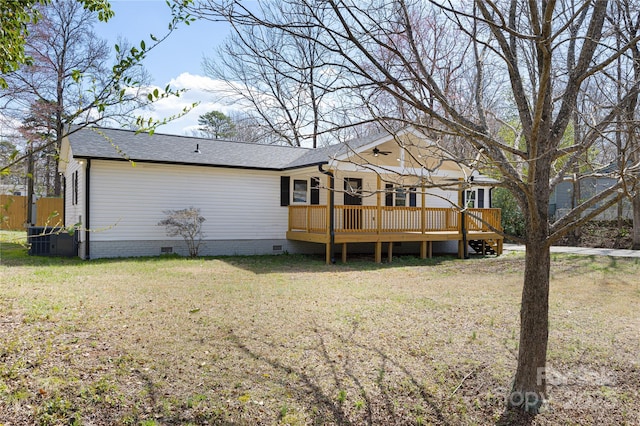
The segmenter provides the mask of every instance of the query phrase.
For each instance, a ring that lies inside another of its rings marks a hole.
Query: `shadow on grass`
[[[320,365],[314,367],[327,370],[324,374],[309,369],[303,365],[291,365],[274,355],[280,348],[268,343],[254,339],[243,339],[231,330],[229,336],[230,340],[241,353],[260,364],[267,365],[282,377],[289,377],[293,374],[297,380],[287,382],[286,386],[293,399],[305,405],[309,404],[313,406],[313,424],[367,425],[384,424],[403,424],[407,423],[422,424],[423,420],[414,411],[415,407],[406,407],[399,390],[395,388],[398,374],[402,376],[402,380],[411,384],[411,390],[402,390],[411,393],[413,403],[418,404],[428,417],[427,424],[434,422],[439,425],[452,425],[458,423],[450,420],[441,407],[438,397],[432,394],[413,374],[408,368],[380,349],[352,341],[358,328],[354,327],[351,333],[344,337],[328,330],[316,330],[317,345],[310,349],[320,357]],[[346,347],[350,346],[372,354],[376,364],[377,377],[370,384],[363,383],[362,371],[356,372],[352,366],[354,361],[348,353],[336,360],[335,353],[327,342],[325,334]],[[363,401],[359,409],[355,409],[347,401],[347,393],[351,399],[355,397]],[[267,350],[252,349],[252,344],[263,345]],[[273,386],[283,386],[282,381]],[[394,377],[388,379],[387,374]]]
[[[327,266],[323,255],[284,254],[282,255],[235,256],[223,256],[215,258],[235,267],[247,270],[256,274],[265,274],[277,272],[309,272],[366,271],[417,266],[433,266],[456,260],[455,256],[439,256],[428,259],[422,259],[417,256],[410,255],[394,256],[392,262],[375,263],[373,255],[352,255],[347,263],[338,262]]]
[[[532,424],[535,418],[536,417],[532,415],[517,409],[511,409],[507,408],[501,415],[497,422],[496,421],[495,426],[528,426]]]
[[[352,255],[348,263],[338,263],[327,266],[322,255],[287,254],[275,255],[232,256],[209,256],[192,259],[175,255],[168,255],[148,257],[106,258],[91,260],[83,260],[77,257],[43,256],[32,256],[28,254],[28,248],[20,244],[1,242],[0,247],[0,265],[11,267],[22,267],[26,266],[43,267],[66,267],[74,265],[101,264],[136,263],[144,262],[149,263],[182,260],[186,262],[218,260],[239,268],[258,274],[264,274],[282,272],[324,272],[347,271],[364,271],[413,266],[431,266],[456,260],[455,256],[439,256],[428,259],[423,259],[410,255],[394,256],[392,262],[375,263],[373,255]]]

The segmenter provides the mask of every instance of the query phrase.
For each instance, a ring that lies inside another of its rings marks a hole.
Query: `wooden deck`
[[[287,233],[287,239],[325,244],[328,264],[332,260],[331,249],[332,244],[342,244],[342,261],[346,261],[347,247],[348,243],[375,243],[375,262],[382,262],[382,243],[388,243],[388,256],[391,261],[394,242],[420,242],[420,257],[431,257],[433,242],[444,241],[458,241],[458,255],[463,258],[466,244],[473,240],[480,249],[502,254],[501,215],[500,209],[469,209],[463,214],[456,209],[448,208],[395,207],[377,206],[335,206],[332,219],[326,206],[289,206],[289,229]],[[330,225],[333,218],[333,233]]]

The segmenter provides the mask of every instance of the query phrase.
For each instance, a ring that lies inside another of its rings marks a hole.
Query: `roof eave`
[[[74,155],[73,158],[78,159],[105,161],[130,162],[135,163],[157,164],[189,166],[201,167],[222,168],[253,170],[276,171],[285,171],[317,166],[320,165],[328,164],[328,161],[312,163],[287,167],[263,167],[223,164],[207,163],[185,162],[147,159],[103,157],[87,155]]]

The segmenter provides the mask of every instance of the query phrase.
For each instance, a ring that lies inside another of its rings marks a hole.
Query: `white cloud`
[[[198,126],[197,122],[199,116],[209,111],[216,110],[226,113],[234,109],[222,103],[213,101],[216,96],[216,92],[222,93],[226,87],[227,83],[204,76],[187,73],[183,73],[168,82],[173,90],[187,89],[178,97],[170,97],[154,103],[152,111],[144,111],[142,115],[160,120],[180,113],[185,107],[189,107],[194,103],[200,103],[186,115],[158,128],[158,133],[163,133],[183,135],[192,135]],[[163,91],[164,87],[158,89]]]

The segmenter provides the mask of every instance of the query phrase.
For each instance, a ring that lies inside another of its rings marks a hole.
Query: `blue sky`
[[[205,76],[201,67],[203,56],[215,57],[217,46],[226,38],[230,31],[230,25],[223,22],[197,21],[187,26],[183,24],[162,43],[147,56],[144,65],[152,76],[154,85],[163,88],[168,84],[177,89],[187,88],[189,92],[180,99],[163,101],[155,106],[154,111],[145,113],[159,118],[167,117],[181,110],[183,106],[199,100],[201,105],[184,117],[158,129],[161,133],[190,134],[197,125],[197,119],[199,115],[214,109],[225,111],[225,106],[211,102],[212,95],[206,91],[220,87],[220,83]],[[94,30],[99,37],[107,40],[110,46],[116,45],[118,37],[127,39],[132,45],[137,45],[144,39],[148,45],[151,41],[150,34],[160,37],[166,34],[171,17],[170,10],[164,0],[110,0],[115,15],[108,23],[96,23]]]

